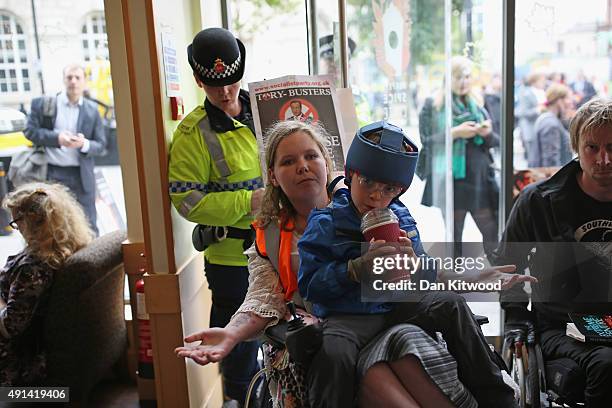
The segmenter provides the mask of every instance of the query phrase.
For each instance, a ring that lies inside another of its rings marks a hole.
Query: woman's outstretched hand
[[[190,358],[198,364],[203,365],[220,361],[228,355],[238,342],[231,332],[232,331],[225,328],[210,328],[188,336],[183,340],[187,343],[192,343],[198,341],[202,342],[197,345],[189,345],[182,347],[178,347],[174,350],[178,357],[183,357]]]

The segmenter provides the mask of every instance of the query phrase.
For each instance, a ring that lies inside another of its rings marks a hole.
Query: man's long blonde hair
[[[323,127],[317,124],[308,124],[304,122],[291,120],[276,123],[267,131],[265,159],[266,168],[269,172],[273,168],[277,149],[281,141],[287,137],[297,132],[302,131],[312,138],[317,145],[327,165],[327,183],[331,182],[331,171],[332,167],[331,160],[324,141],[329,136]],[[295,209],[286,195],[280,186],[274,186],[268,178],[260,210],[256,217],[257,224],[261,227],[265,227],[273,220],[282,221],[284,223],[289,219],[295,217],[296,213]],[[281,220],[281,212],[283,216]]]
[[[68,257],[86,245],[92,240],[94,235],[82,208],[65,186],[58,184],[36,183],[29,183],[18,188],[7,196],[2,205],[13,213],[15,219],[19,220],[20,232],[26,241],[28,253],[51,267],[56,269],[62,266]]]

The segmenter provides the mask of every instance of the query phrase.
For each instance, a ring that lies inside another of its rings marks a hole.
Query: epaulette
[[[189,133],[206,115],[205,109],[200,105],[195,109],[190,112],[180,123],[177,128],[179,130],[185,133]]]

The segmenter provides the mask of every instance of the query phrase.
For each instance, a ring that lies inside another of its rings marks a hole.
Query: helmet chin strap
[[[331,196],[337,184],[344,179],[346,177],[341,175],[342,176],[338,176],[331,181],[327,187],[328,196],[329,195]],[[345,184],[348,186],[351,183],[347,183],[345,179]]]

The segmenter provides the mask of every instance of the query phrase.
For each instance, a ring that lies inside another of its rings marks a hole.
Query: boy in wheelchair
[[[409,323],[419,326],[429,333],[441,332],[450,352],[457,361],[461,379],[481,406],[514,407],[512,390],[504,383],[502,375],[471,311],[462,297],[450,291],[425,291],[421,293],[409,293],[407,301],[391,303],[378,297],[366,302],[362,300],[362,283],[372,275],[372,260],[378,257],[393,256],[400,252],[414,258],[425,255],[416,225],[407,208],[399,201],[399,196],[410,187],[418,156],[417,149],[400,128],[385,122],[377,122],[359,129],[347,153],[345,182],[350,188],[337,190],[329,206],[311,211],[306,229],[298,244],[300,263],[298,278],[300,292],[304,299],[313,303],[314,314],[323,319],[323,339],[320,349],[312,358],[307,378],[310,390],[323,390],[314,394],[322,397],[315,402],[317,406],[351,406],[346,397],[354,389],[357,358],[363,347],[379,333],[399,323]],[[370,241],[369,249],[362,251],[363,236],[359,225],[370,210],[390,209],[399,223],[400,235],[397,247],[385,246],[385,240]],[[435,281],[437,271],[423,267],[410,279]],[[515,267],[511,266],[494,271],[500,280],[511,279],[502,272],[513,271]]]
[[[552,399],[560,396],[559,401],[569,403],[584,402],[586,407],[609,407],[612,399],[612,346],[584,343],[565,336],[566,325],[570,320],[568,313],[612,313],[611,293],[612,251],[612,100],[595,99],[580,108],[570,124],[571,145],[578,157],[563,167],[549,179],[526,187],[519,197],[511,213],[500,245],[493,260],[498,264],[516,263],[519,274],[528,267],[531,275],[538,278],[539,284],[532,286],[531,296],[532,314],[527,311],[529,296],[518,286],[502,294],[502,306],[506,312],[506,343],[525,342],[531,352],[529,374],[534,380],[532,388],[538,387],[540,383],[548,383],[548,392]],[[572,368],[579,373],[577,383],[584,388],[573,396],[570,389],[576,387],[576,377],[570,378]],[[539,406],[539,391],[530,392],[532,406]],[[537,358],[540,347],[545,365]]]

